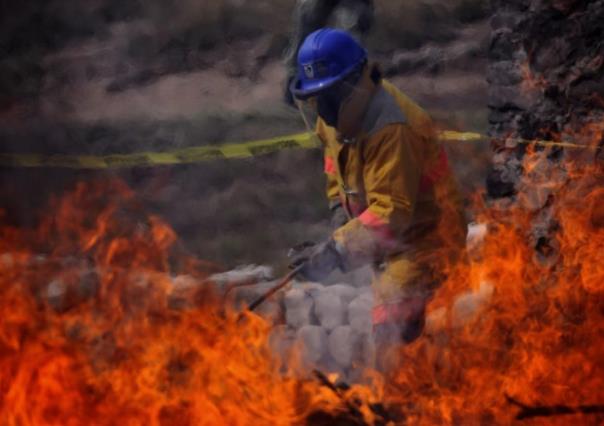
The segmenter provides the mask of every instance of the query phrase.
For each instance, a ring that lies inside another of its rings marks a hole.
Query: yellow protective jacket
[[[465,226],[461,198],[448,164],[447,156],[436,136],[432,120],[426,112],[387,81],[382,81],[371,98],[363,119],[362,130],[353,143],[338,143],[335,129],[326,125],[319,117],[317,124],[317,132],[325,147],[325,170],[327,177],[327,194],[331,205],[342,203],[350,217],[349,222],[335,231],[333,237],[348,269],[371,263],[375,263],[397,259],[401,254],[413,252],[415,257],[420,258],[423,252],[432,252],[450,243],[459,247],[465,238]],[[410,262],[407,255],[403,263]]]

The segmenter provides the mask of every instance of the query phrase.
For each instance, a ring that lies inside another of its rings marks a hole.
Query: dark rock
[[[538,92],[534,90],[523,90],[522,87],[513,85],[507,86],[501,86],[491,85],[489,88],[489,107],[496,109],[506,109],[515,108],[523,110],[531,109],[536,103],[538,99]]]
[[[525,15],[523,13],[501,10],[499,10],[493,14],[490,19],[490,25],[493,30],[513,30],[519,27],[521,23],[526,19]]]
[[[564,63],[564,62],[569,56],[573,48],[570,41],[564,36],[547,41],[549,42],[541,46],[534,54],[534,59],[531,64],[535,71],[540,72],[544,72],[555,68]]]
[[[510,60],[504,61],[490,62],[487,72],[487,81],[492,85],[497,85],[508,86],[521,83],[523,79],[522,70],[518,63]]]
[[[487,80],[490,84],[489,95],[489,136],[508,141],[514,138],[556,140],[569,128],[569,140],[577,139],[572,134],[584,133],[588,122],[599,122],[604,112],[604,48],[601,41],[604,37],[604,0],[581,1],[577,0],[540,0],[506,1],[492,0],[491,5],[494,12],[490,22],[492,30]],[[512,184],[517,168],[517,160],[522,157],[523,143],[514,148],[519,156],[495,157],[493,168],[487,179],[488,193],[493,196],[513,194]],[[545,198],[538,193],[529,204],[546,209]],[[562,149],[547,155],[552,165],[562,156]],[[498,154],[503,147],[513,148],[509,143],[494,142]],[[520,172],[515,179],[522,177]]]
[[[588,3],[587,1],[583,0],[555,0],[551,1],[547,1],[546,5],[551,5],[551,7],[558,11],[564,13],[562,14],[568,15],[572,11],[578,6]]]
[[[100,10],[100,12],[104,19],[109,22],[126,21],[130,21],[142,15],[144,9],[142,0],[109,0],[104,2],[105,3]]]
[[[463,23],[469,23],[477,21],[483,19],[488,16],[488,10],[486,2],[470,0],[463,0],[454,8],[453,12],[459,21]]]
[[[531,0],[491,0],[491,7],[494,11],[498,10],[509,11],[525,11],[529,8]]]
[[[514,196],[515,191],[515,186],[514,182],[508,182],[503,180],[501,170],[491,167],[487,173],[486,186],[487,192],[487,196],[493,199],[508,197]]]
[[[508,60],[514,56],[514,53],[522,47],[521,40],[519,36],[510,29],[499,29],[492,33],[489,51],[489,58],[493,61],[501,61]]]
[[[488,120],[490,124],[505,123],[509,123],[518,112],[519,111],[515,109],[511,110],[496,109],[492,109],[489,113]]]

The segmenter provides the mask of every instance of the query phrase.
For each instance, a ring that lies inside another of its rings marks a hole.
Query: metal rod
[[[303,263],[291,271],[277,284],[271,288],[258,298],[249,305],[248,310],[252,311],[278,291],[284,287],[300,272],[304,265]]]

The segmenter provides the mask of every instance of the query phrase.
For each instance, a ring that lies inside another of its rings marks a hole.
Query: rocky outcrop
[[[522,170],[520,162],[526,147],[517,143],[512,139],[572,140],[584,144],[600,142],[602,133],[601,121],[604,116],[604,26],[604,0],[563,0],[553,1],[531,0],[492,0],[491,39],[489,50],[489,67],[487,77],[489,84],[489,126],[495,153],[493,168],[488,178],[487,187],[489,195],[495,198],[516,194]],[[547,153],[552,160],[560,157],[560,149],[554,149]]]

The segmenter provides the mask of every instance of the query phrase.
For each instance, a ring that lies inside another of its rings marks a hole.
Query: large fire
[[[35,232],[2,227],[0,245],[0,425],[267,425],[317,423],[332,424],[337,414],[349,424],[510,424],[521,410],[541,416],[532,421],[563,424],[604,423],[596,405],[604,403],[604,272],[601,253],[604,248],[604,174],[596,166],[567,167],[564,178],[532,182],[539,195],[546,188],[549,223],[556,223],[549,241],[535,242],[530,233],[543,217],[519,205],[503,214],[497,208],[480,207],[479,220],[490,227],[485,241],[463,265],[452,265],[448,278],[430,305],[432,318],[443,311],[441,325],[432,325],[426,335],[401,351],[401,368],[382,380],[372,373],[373,380],[349,389],[333,387],[329,382],[283,370],[283,363],[269,350],[268,337],[272,325],[251,313],[242,321],[204,286],[205,265],[177,253],[175,233],[159,219],[142,213],[134,194],[118,182],[83,184],[50,207],[48,217]],[[459,294],[487,283],[493,290],[490,300],[473,319],[460,325],[450,314]],[[174,284],[175,269],[194,278],[198,285],[183,289]],[[544,155],[528,155],[527,176]],[[593,409],[587,414],[561,414],[589,406]],[[120,202],[106,204],[106,194],[119,194]],[[520,405],[543,406],[536,410]]]
[[[342,401],[333,391],[313,380],[298,379],[281,374],[279,361],[271,356],[267,342],[269,325],[254,315],[239,323],[235,314],[224,310],[202,285],[195,294],[187,294],[191,306],[181,306],[174,294],[171,273],[171,248],[176,239],[172,230],[156,218],[142,215],[132,193],[118,182],[102,184],[80,184],[75,191],[53,206],[52,213],[35,233],[27,233],[8,228],[3,228],[0,246],[0,305],[2,320],[0,331],[0,425],[234,425],[299,423],[313,411],[336,412]],[[188,273],[203,281],[203,276],[195,262],[183,262]],[[120,194],[120,202],[109,206],[103,205],[108,194]]]
[[[604,407],[604,267],[602,260],[604,246],[604,175],[593,159],[594,150],[589,150],[593,162],[568,163],[563,167],[547,160],[548,151],[528,152],[524,164],[525,176],[515,209],[482,208],[478,220],[489,225],[489,232],[481,249],[472,255],[469,267],[458,267],[432,303],[432,310],[449,307],[467,284],[477,290],[487,282],[495,289],[489,303],[468,325],[458,328],[450,315],[444,317],[441,329],[402,351],[404,363],[386,394],[408,406],[407,414],[411,424],[510,424],[516,416],[534,419],[539,424],[602,424]],[[548,226],[549,238],[535,238],[540,226]],[[569,417],[569,412],[591,412],[591,416]]]

